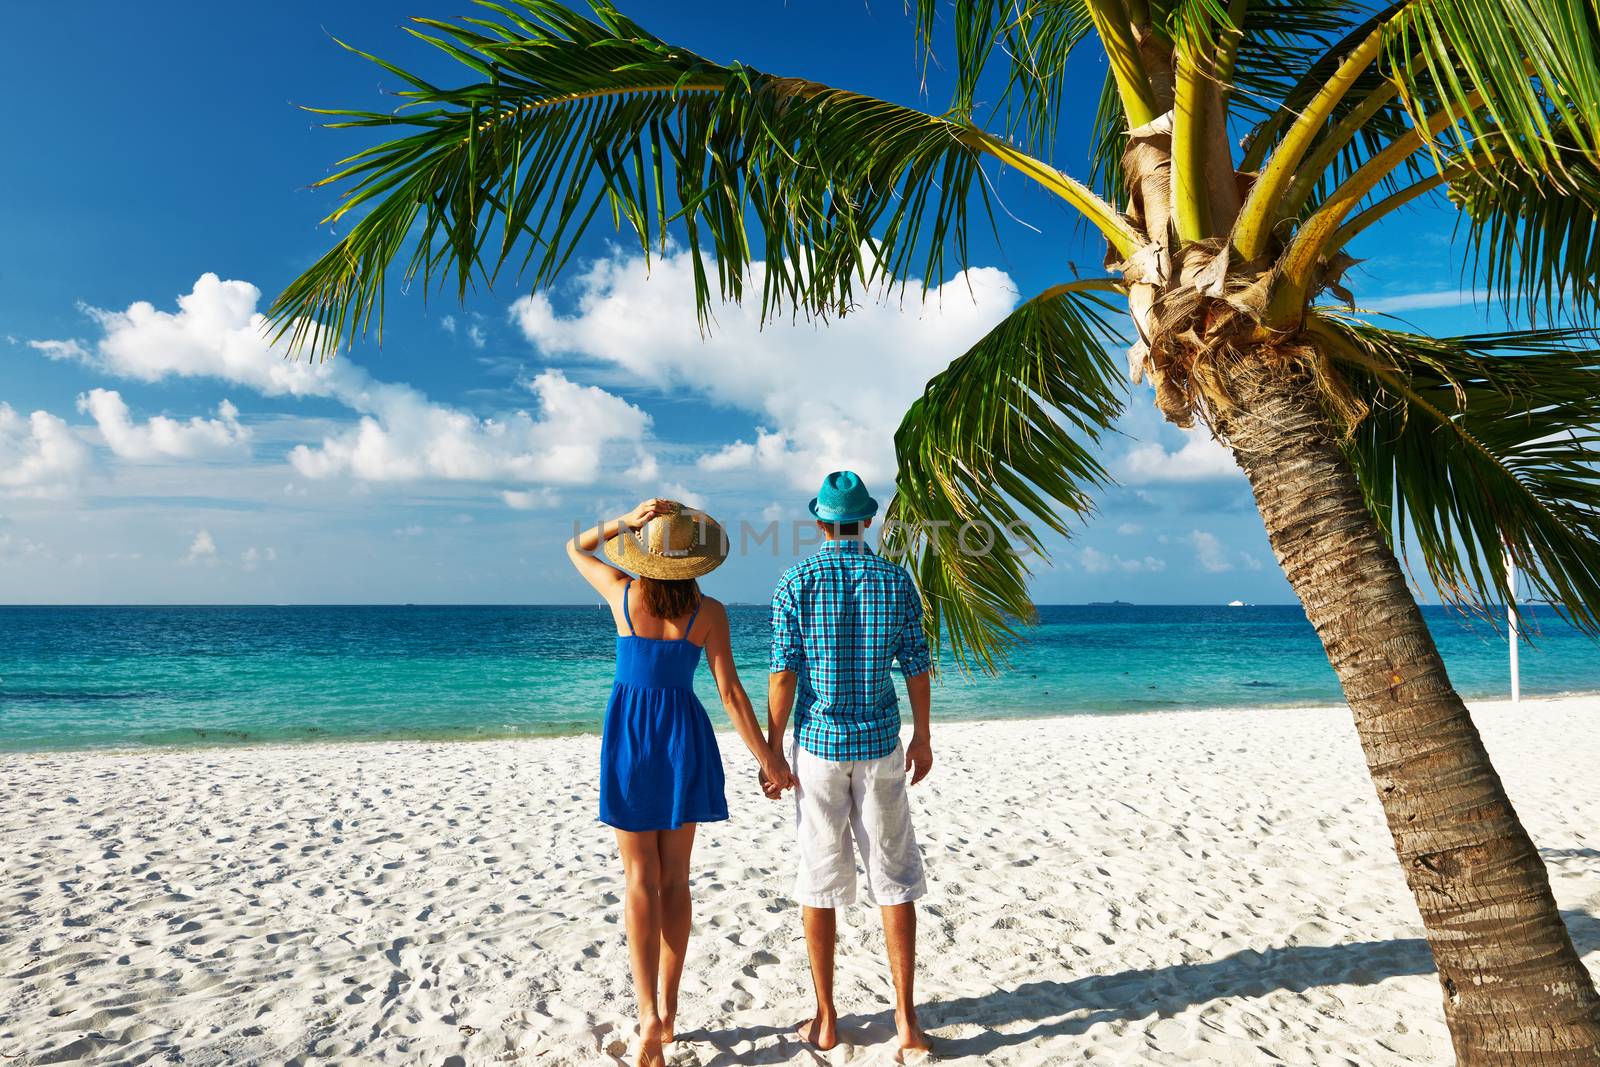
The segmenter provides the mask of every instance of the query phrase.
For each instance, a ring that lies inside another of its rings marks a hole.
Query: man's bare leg
[[[919,1024],[915,1007],[914,986],[917,920],[914,902],[881,907],[887,951],[896,994],[895,1018],[899,1044],[902,1050],[921,1050],[929,1048]]]
[[[833,988],[836,933],[836,909],[802,906],[803,921],[817,1004],[817,1014],[796,1028],[799,1036],[822,1051],[830,1050],[838,1044]]]

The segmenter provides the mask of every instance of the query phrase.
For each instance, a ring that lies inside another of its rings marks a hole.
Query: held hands
[[[769,750],[768,758],[762,761],[758,777],[764,795],[771,800],[779,799],[784,791],[794,786],[794,777],[787,761],[782,753]]]
[[[933,757],[930,739],[924,735],[914,735],[906,748],[906,769],[910,776],[910,784],[915,785],[925,778],[930,771],[933,763]]]

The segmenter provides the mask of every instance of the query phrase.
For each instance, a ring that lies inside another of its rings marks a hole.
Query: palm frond
[[[981,122],[980,107],[1000,121],[1004,134],[1033,151],[1048,152],[1053,145],[1067,83],[1065,67],[1074,51],[1094,28],[1086,0],[965,0],[947,6],[955,46],[955,88],[952,112]],[[918,40],[926,58],[933,58],[936,32],[946,6],[937,0],[915,0],[914,9]],[[997,58],[1004,69],[990,86],[985,75]],[[994,99],[985,101],[979,95],[986,88],[994,89]]]
[[[1250,33],[1251,17],[1246,18],[1247,33],[1240,47],[1241,78],[1252,55],[1261,66],[1259,86],[1250,96],[1260,101],[1262,116],[1248,135],[1250,143],[1240,165],[1244,171],[1255,171],[1292,121],[1332,77],[1344,58],[1408,0],[1395,0],[1375,9],[1365,4],[1342,4],[1332,0],[1304,0],[1306,10],[1295,13],[1296,0],[1286,0],[1292,12],[1309,26],[1297,36],[1270,32]],[[1332,114],[1331,122],[1338,122],[1355,102],[1379,85],[1375,70],[1358,81]]]
[[[1230,104],[1235,114],[1245,121],[1268,116],[1295,90],[1304,74],[1329,52],[1330,48],[1364,16],[1366,5],[1340,0],[1250,0],[1239,28],[1241,34],[1231,82]]]
[[[1241,220],[1251,251],[1262,251],[1263,225],[1275,232],[1285,221],[1302,221],[1365,164],[1410,132],[1411,115],[1397,88],[1379,64],[1385,26],[1410,0],[1398,0],[1381,6],[1341,5],[1353,24],[1345,35],[1328,45],[1323,39],[1297,57],[1298,65],[1288,69],[1276,110],[1255,127],[1240,168],[1250,172],[1266,166]],[[1409,152],[1377,177],[1371,191],[1377,195],[1390,195],[1422,173],[1421,162]],[[1437,104],[1432,96],[1409,100],[1410,107]],[[1321,121],[1309,125],[1306,117],[1313,112]],[[1354,24],[1360,13],[1369,16]]]
[[[1574,330],[1544,330],[1445,338],[1426,338],[1324,313],[1310,315],[1307,329],[1334,363],[1353,396],[1370,410],[1344,444],[1372,511],[1399,555],[1413,548],[1441,594],[1460,603],[1504,605],[1510,593],[1501,547],[1507,546],[1539,597],[1556,604],[1582,629],[1600,632],[1600,467],[1594,462],[1600,442],[1600,355],[1593,332]]]
[[[1556,321],[1570,312],[1586,323],[1600,315],[1600,161],[1559,135],[1558,165],[1546,174],[1535,176],[1516,166],[1496,166],[1500,151],[1478,152],[1477,165],[1451,174],[1448,193],[1466,214],[1475,274],[1509,305],[1520,306],[1532,320]]]
[[[1129,144],[1129,129],[1114,77],[1109,73],[1104,77],[1091,132],[1089,180],[1092,188],[1110,203],[1121,205],[1128,203],[1128,193],[1122,161]]]
[[[1233,68],[1224,82],[1230,115],[1236,124],[1254,124],[1258,132],[1286,97],[1295,91],[1303,74],[1357,18],[1347,0],[1250,0],[1239,23]],[[1128,125],[1114,78],[1109,73],[1104,80],[1090,135],[1090,185],[1105,199],[1116,205],[1127,201],[1121,162],[1128,143]],[[1231,24],[1225,5],[1204,0],[1192,0],[1192,6],[1176,5],[1167,10],[1153,10],[1175,33],[1189,32],[1220,45]],[[1393,123],[1394,129],[1404,129],[1404,114],[1398,114]],[[1272,132],[1260,146],[1263,153],[1271,145]],[[1375,127],[1374,138],[1383,134]]]
[[[489,284],[517,250],[535,288],[553,281],[602,206],[615,226],[632,228],[647,256],[677,227],[695,258],[696,290],[702,316],[715,298],[739,300],[752,255],[766,260],[763,311],[842,312],[858,291],[888,279],[944,277],[947,254],[965,262],[969,211],[987,202],[978,163],[989,143],[968,124],[807,81],[778,77],[740,65],[720,65],[656,38],[601,0],[590,19],[549,0],[509,0],[509,7],[479,0],[502,20],[417,21],[430,32],[410,31],[456,60],[475,80],[457,88],[441,88],[373,56],[366,56],[406,81],[405,106],[391,114],[329,108],[330,126],[397,129],[404,135],[350,157],[321,185],[342,185],[344,199],[328,221],[365,213],[335,246],[283,292],[270,311],[279,328],[330,347],[365,330],[381,309],[388,266],[409,243],[413,250],[404,275],[428,285],[451,276],[461,294],[478,279]]]
[[[1506,146],[1512,163],[1531,175],[1547,174],[1561,165],[1551,115],[1564,115],[1581,152],[1594,156],[1597,145],[1591,131],[1600,131],[1600,9],[1593,0],[1498,0],[1490,6],[1479,0],[1408,0],[1385,25],[1386,72],[1396,81],[1414,119],[1419,120],[1439,106],[1463,108],[1474,93],[1483,100],[1483,110],[1467,108],[1464,122],[1441,131],[1440,142],[1447,153],[1464,154],[1490,133],[1491,124]]]
[[[1272,113],[1305,72],[1361,15],[1362,5],[1338,0],[1180,0],[1158,9],[1152,4],[1153,14],[1159,13],[1166,35],[1173,41],[1220,54],[1231,48],[1232,57],[1225,81],[1233,113],[1249,122],[1252,116]]]
[[[1042,539],[1024,521],[1030,516],[1057,533],[1067,533],[1067,517],[1091,510],[1093,489],[1109,480],[1091,448],[1122,410],[1122,377],[1106,346],[1122,342],[1102,314],[1117,309],[1069,284],[1051,289],[1022,305],[931,381],[907,413],[895,437],[898,465],[895,497],[887,511],[882,551],[907,563],[923,594],[930,642],[937,649],[946,637],[960,664],[992,669],[1015,636],[1015,623],[1033,617],[1027,590],[1028,554],[1043,554]]]
[[[1341,102],[1324,128],[1284,201],[1299,218],[1315,211],[1329,195],[1371,159],[1410,128],[1409,116],[1390,83],[1375,74],[1362,77],[1348,98]],[[1373,196],[1390,195],[1424,175],[1426,157],[1412,154],[1398,168],[1383,175],[1373,189]]]

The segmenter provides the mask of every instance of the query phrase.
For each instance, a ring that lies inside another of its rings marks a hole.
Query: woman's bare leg
[[[674,1041],[679,990],[692,920],[692,909],[689,891],[689,870],[696,825],[690,822],[679,829],[659,832],[660,898],[661,933],[660,974],[661,991],[658,1003],[658,1013],[663,1026],[662,1041]]]
[[[617,830],[616,835],[627,882],[625,906],[626,930],[639,1014],[640,1048],[637,1061],[638,1067],[660,1067],[664,1064],[661,1021],[659,1017],[656,991],[660,964],[661,926],[661,873],[659,837],[664,836],[657,832],[630,832]]]

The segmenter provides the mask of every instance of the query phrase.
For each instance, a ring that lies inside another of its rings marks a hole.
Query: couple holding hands
[[[801,905],[818,1011],[797,1029],[798,1037],[825,1051],[838,1043],[833,992],[835,908],[855,900],[858,849],[871,899],[880,907],[896,997],[896,1029],[902,1051],[926,1049],[914,1006],[915,900],[925,893],[922,860],[912,825],[906,790],[931,770],[929,652],[923,632],[921,598],[905,569],[873,553],[861,536],[879,507],[857,475],[845,470],[828,475],[809,508],[825,538],[814,555],[785,571],[773,592],[768,728],[764,737],[734,664],[727,613],[723,603],[702,594],[696,581],[726,560],[727,537],[711,517],[669,500],[649,499],[625,516],[596,526],[568,542],[568,557],[610,605],[617,625],[617,673],[605,720],[601,750],[599,818],[615,830],[626,878],[626,928],[640,1017],[639,1065],[663,1065],[663,1044],[673,1041],[679,988],[692,919],[687,876],[697,823],[728,819],[722,763],[711,721],[691,685],[703,653],[731,723],[759,764],[761,787],[770,800],[794,789],[799,860],[794,896]],[[900,746],[901,719],[890,669],[897,662],[906,679],[914,726],[910,743]],[[791,714],[795,717],[794,739],[784,744]]]

